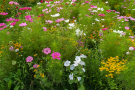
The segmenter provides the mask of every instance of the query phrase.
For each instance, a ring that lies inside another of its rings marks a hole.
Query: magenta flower
[[[6,28],[8,26],[4,23],[0,23],[0,30],[2,30]],[[3,26],[3,27],[2,28],[2,26]]]
[[[7,17],[6,22],[13,21],[14,19],[13,18],[9,18],[9,20]]]
[[[18,19],[14,19],[15,22],[18,22],[20,20]]]
[[[85,1],[85,3],[89,3],[89,1]]]
[[[101,29],[104,31],[108,29],[109,28],[103,28],[105,29]]]
[[[104,17],[106,15],[102,14],[97,14],[100,16]]]
[[[47,31],[47,28],[45,27],[43,27],[44,31]]]
[[[43,49],[43,51],[46,55],[47,54],[51,53],[51,49],[47,47],[48,48]]]
[[[25,23],[22,23],[18,26],[27,26],[26,21]]]
[[[34,64],[33,67],[33,68],[37,68],[38,64]]]
[[[17,22],[12,22],[14,23],[10,23],[10,25],[14,26],[16,23]]]
[[[32,56],[28,56],[26,59],[26,62],[30,62],[34,59],[33,58]]]
[[[0,15],[7,15],[9,13],[2,12],[4,13],[0,13]]]
[[[31,7],[22,7],[24,8],[19,8],[19,10],[31,10]]]
[[[56,52],[54,53],[53,53],[50,55],[54,58],[52,59],[56,59],[60,60],[61,59],[60,56],[61,56],[60,53]],[[53,52],[54,52],[54,51],[53,50]]]

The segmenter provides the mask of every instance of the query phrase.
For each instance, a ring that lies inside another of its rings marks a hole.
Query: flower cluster
[[[19,8],[19,10],[31,10],[31,7],[22,7],[24,8]]]
[[[99,68],[100,69],[100,71],[106,70],[108,72],[110,73],[108,75],[105,75],[106,77],[110,76],[112,79],[114,75],[116,73],[116,74],[119,74],[120,73],[120,71],[122,71],[125,70],[126,68],[125,68],[126,65],[124,65],[126,63],[127,60],[124,60],[124,59],[121,61],[119,60],[119,57],[117,56],[113,58],[113,57],[108,58],[108,61],[105,62],[104,60],[102,60],[101,64],[103,64],[104,66],[102,66]],[[123,64],[123,65],[122,65]]]
[[[28,16],[25,16],[25,20],[28,21],[33,22],[33,20],[30,15],[26,15]]]
[[[79,75],[79,77],[78,76],[76,78],[78,79],[79,82],[81,80],[81,77],[80,76],[82,76],[85,71],[85,69],[82,67],[85,66],[85,62],[84,61],[81,61],[81,58],[87,58],[87,56],[85,56],[84,54],[81,54],[80,56],[76,56],[75,61],[74,61],[74,64],[72,64],[70,65],[71,62],[67,60],[67,61],[65,61],[64,66],[66,66],[66,69],[69,70],[69,68],[70,68],[70,70],[75,70],[73,71],[74,72],[69,75],[69,78],[70,80],[73,80],[73,75],[76,75],[77,74]],[[67,67],[70,66],[70,67]],[[76,67],[76,68],[75,67]],[[75,76],[74,77],[75,77]]]
[[[0,30],[2,30],[6,28],[8,26],[4,23],[0,23]]]

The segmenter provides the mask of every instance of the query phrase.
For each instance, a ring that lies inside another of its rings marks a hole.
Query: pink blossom
[[[14,3],[15,5],[19,5],[19,3],[15,2]]]
[[[89,1],[85,1],[85,3],[89,3]]]
[[[14,23],[10,23],[10,25],[14,26],[16,23],[17,22],[12,22]]]
[[[0,13],[0,15],[7,15],[9,13],[2,12],[4,13]]]
[[[49,20],[46,20],[46,22],[51,24],[53,21]]]
[[[13,21],[15,19],[10,18],[8,19],[7,17],[6,22]]]
[[[9,4],[14,4],[14,1],[10,1]]]
[[[59,52],[56,52],[52,51],[55,52],[50,55],[54,58],[52,59],[56,59],[60,60],[61,59],[60,56],[61,56]]]
[[[18,19],[14,19],[15,22],[18,22],[20,20]]]
[[[90,11],[93,9],[88,9]]]
[[[24,8],[19,8],[19,10],[31,10],[31,7],[22,7]]]
[[[27,26],[26,21],[25,23],[22,23],[18,26]]]
[[[47,31],[47,28],[45,27],[43,27],[44,31]]]
[[[47,7],[50,7],[50,4],[48,4]]]
[[[43,49],[43,51],[46,55],[47,54],[51,53],[51,49],[47,47],[48,48]]]
[[[26,62],[30,62],[34,59],[33,58],[32,56],[28,56],[26,59]]]
[[[77,0],[72,0],[72,2],[75,2]]]
[[[106,10],[108,13],[112,11],[110,10]]]
[[[33,68],[37,68],[38,64],[34,64],[33,67]]]
[[[14,47],[12,46],[10,46],[9,51],[13,51],[14,49]]]
[[[43,9],[42,12],[47,11],[49,9],[47,8],[45,9]]]
[[[33,20],[30,15],[25,16],[26,19],[25,20],[32,22],[33,22]]]
[[[103,28],[105,29],[101,29],[104,31],[108,29],[109,28]]]
[[[128,30],[129,28],[130,27],[126,27],[124,28]]]
[[[0,23],[0,27],[6,25],[5,23]]]
[[[97,8],[97,6],[91,5],[90,4],[91,8]]]
[[[100,16],[104,17],[106,15],[102,14],[97,14]]]

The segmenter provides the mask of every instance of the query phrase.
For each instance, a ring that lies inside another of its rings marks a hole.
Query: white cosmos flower
[[[99,21],[96,17],[95,20],[99,22],[100,20]]]
[[[69,66],[71,62],[67,60],[66,62],[65,60],[64,66]]]
[[[73,63],[71,66],[70,64],[70,68],[72,71],[75,67]]]
[[[129,47],[129,50],[134,50],[134,47]]]
[[[57,17],[61,15],[58,13],[54,15],[51,15],[51,17]]]
[[[78,63],[80,62],[74,61],[74,65],[73,63],[74,66],[78,66]]]
[[[81,79],[81,77],[77,77],[78,81],[82,80]]]
[[[126,54],[129,54],[129,52],[126,52]]]
[[[85,73],[85,69],[83,68],[82,69]]]
[[[67,24],[69,21],[69,19],[65,20],[64,20]]]
[[[18,52],[19,50],[20,49],[15,49],[15,52]]]
[[[79,64],[84,65],[85,65],[85,62],[81,61],[80,60]]]
[[[109,1],[104,2],[107,4],[108,2]]]
[[[81,30],[79,29],[76,30],[76,35],[79,36],[83,34],[83,31],[79,31]]]
[[[73,80],[73,73],[69,75],[69,79],[72,80]]]
[[[81,54],[80,57],[83,58],[87,58],[87,56],[83,54]]]
[[[80,56],[76,56],[75,60],[79,63],[81,61],[81,57]]]
[[[69,23],[70,28],[71,27],[74,27],[75,26],[74,23]]]
[[[38,2],[37,5],[40,5],[42,3]]]

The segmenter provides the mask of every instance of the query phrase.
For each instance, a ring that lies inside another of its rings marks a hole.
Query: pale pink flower
[[[129,28],[130,27],[126,27],[124,28],[128,30]]]
[[[44,31],[47,31],[47,28],[45,27],[43,27]]]
[[[26,21],[25,23],[22,23],[18,26],[27,26]]]
[[[34,59],[33,58],[32,56],[28,56],[26,59],[26,62],[30,62]]]
[[[50,7],[50,4],[48,4],[47,7]]]
[[[52,59],[56,59],[60,60],[61,59],[60,56],[61,56],[59,52],[56,52],[52,51],[55,52],[50,55],[54,58]]]
[[[14,1],[10,1],[9,4],[14,4]]]
[[[46,55],[47,54],[51,53],[51,49],[47,47],[48,48],[43,49],[43,51]]]
[[[37,68],[38,64],[34,64],[33,67],[33,68]]]
[[[10,46],[9,51],[13,51],[14,49],[14,47],[12,46]]]
[[[51,24],[53,21],[49,20],[46,20],[46,22]]]

